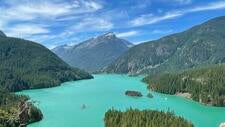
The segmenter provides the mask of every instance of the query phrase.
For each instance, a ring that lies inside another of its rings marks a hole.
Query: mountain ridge
[[[110,32],[99,36],[91,38],[76,45],[71,46],[67,46],[65,45],[57,47],[51,50],[55,53],[65,61],[72,66],[84,69],[85,70],[91,72],[95,72],[111,63],[114,60],[132,46],[134,46],[129,42],[123,39],[117,38],[115,34],[111,32]]]
[[[214,64],[221,63],[225,62],[225,58],[221,55],[225,53],[222,49],[225,48],[225,44],[223,43],[225,40],[225,33],[224,29],[225,23],[225,16],[221,16],[223,17],[218,17],[210,20],[202,24],[193,27],[185,31],[166,36],[154,41],[146,42],[135,46],[130,49],[122,55],[110,65],[102,71],[110,73],[126,73],[133,74],[154,73],[167,72],[184,70],[190,68],[208,65]]]

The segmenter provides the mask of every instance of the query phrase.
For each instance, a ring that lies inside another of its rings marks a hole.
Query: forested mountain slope
[[[105,72],[114,73],[122,73],[137,74],[150,73],[173,72],[178,71],[190,68],[200,67],[202,66],[223,63],[225,62],[225,17],[218,17],[200,25],[194,27],[186,31],[168,36],[162,38],[158,40],[148,42],[137,45],[131,48],[115,61],[104,70]]]
[[[215,65],[211,67],[209,67],[198,69],[193,69],[182,73],[178,73],[170,74],[172,73],[157,75],[150,75],[143,80],[149,84],[149,88],[156,91],[169,94],[186,93],[187,93],[191,94],[191,98],[196,101],[207,104],[215,106],[225,106],[225,66],[224,64],[222,65]]]
[[[12,91],[18,91],[26,89],[40,88],[57,86],[61,83],[66,81],[92,78],[93,77],[89,74],[76,68],[72,68],[64,62],[53,53],[42,45],[29,41],[21,39],[2,36],[0,36],[0,85],[1,89]]]

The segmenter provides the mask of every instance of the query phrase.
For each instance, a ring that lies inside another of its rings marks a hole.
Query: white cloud
[[[85,14],[89,14],[103,8],[102,4],[96,1],[88,0],[75,0],[71,1],[55,0],[19,0],[21,1],[15,0],[9,0],[5,1],[1,1],[0,8],[0,29],[4,31],[8,36],[20,37],[37,41],[41,42],[46,41],[64,36],[65,38],[65,35],[54,36],[51,30],[53,28],[57,25],[57,21],[71,20],[75,20],[75,18],[79,18]],[[98,20],[97,27],[104,29],[112,27],[112,25],[106,21],[102,20]],[[47,34],[45,35],[38,35],[40,34]],[[59,24],[61,26],[65,24]],[[92,24],[93,26],[96,24]],[[67,32],[63,32],[64,34]]]
[[[57,47],[59,45],[51,45],[47,46],[47,48],[51,50]]]
[[[62,16],[62,18],[66,18],[69,16],[74,15],[74,16],[85,13],[89,13],[94,12],[104,7],[101,4],[94,1],[86,0],[85,1],[81,0],[68,1],[54,0],[38,0],[30,1],[24,0],[18,1],[14,0],[10,0],[8,1],[4,1],[4,3],[0,4],[0,29],[9,33],[9,35],[24,35],[31,34],[29,35],[40,33],[46,33],[47,29],[40,26],[34,25],[36,23],[43,24],[51,26],[54,26],[54,21],[58,21]],[[17,27],[22,28],[24,29],[16,29]],[[27,24],[33,24],[29,26]],[[104,21],[102,24],[104,25]]]
[[[216,10],[221,9],[225,9],[225,1],[218,1],[220,2],[216,2],[210,3],[206,5],[196,6],[194,7],[181,10],[177,10],[165,13],[165,14],[158,16],[151,14],[145,14],[138,17],[130,21],[130,24],[133,26],[139,26],[152,24],[157,23],[162,21],[176,18],[180,16],[182,16],[188,13],[198,12],[203,11]]]
[[[44,44],[46,45],[45,46],[49,47],[47,48],[55,46],[60,45],[60,42],[66,42],[64,41],[68,42],[72,40],[72,41],[76,41],[80,39],[76,36],[71,36],[76,33],[75,32],[67,30],[64,31],[56,34],[57,33],[52,34],[54,33],[49,32],[45,34],[44,33],[34,34],[31,36],[28,35],[27,39],[37,42],[49,42]],[[50,41],[52,43],[49,43]]]
[[[70,12],[73,7],[78,7],[78,5],[74,6],[75,5],[60,4],[56,4],[49,2],[44,2],[40,4],[35,3],[34,5],[34,3],[30,4],[24,4],[20,5],[15,8],[13,8],[11,9],[18,13],[19,12],[23,14],[31,15],[36,16],[46,16],[44,17],[51,16],[59,16],[63,14],[65,14],[69,12]]]
[[[192,0],[173,0],[176,2],[183,5],[190,4],[192,3]]]
[[[116,33],[117,37],[128,37],[133,36],[138,34],[138,31],[127,31],[129,32],[117,33],[117,35]]]
[[[5,32],[8,36],[24,37],[28,37],[32,35],[39,34],[45,34],[51,32],[43,26],[35,24],[19,24],[14,26],[13,26],[7,29]]]
[[[5,25],[5,21],[1,20],[0,21],[0,30],[4,30],[3,29]],[[1,18],[1,17],[0,16],[0,18]]]
[[[22,21],[24,18],[25,17],[29,17],[24,19],[31,19],[39,17],[48,18],[49,18],[66,15],[68,14],[93,12],[102,8],[104,7],[100,4],[92,1],[88,1],[78,0],[71,2],[58,2],[42,0],[34,0],[36,1],[21,2],[9,3],[11,4],[7,6],[9,7],[4,7],[0,8],[1,10],[0,14],[4,14],[10,16],[16,16],[16,17],[21,19]]]
[[[186,5],[190,4],[195,0],[154,0],[157,1],[168,4],[177,5]]]
[[[95,10],[98,10],[102,8],[102,5],[99,4],[93,1],[84,1],[84,4],[87,8]]]
[[[152,34],[167,34],[173,32],[173,30],[169,29],[171,30],[158,30],[160,29],[151,31]]]
[[[84,19],[78,23],[74,24],[72,27],[72,29],[78,32],[85,31],[94,31],[92,30],[99,31],[105,31],[109,30],[113,28],[114,24],[107,20],[99,18],[86,18]]]
[[[141,15],[141,16],[131,21],[132,26],[140,26],[149,24],[153,24],[164,20],[172,19],[178,17],[182,15],[182,13],[181,13],[177,11],[178,12],[170,12],[165,14],[161,16],[155,16],[152,14]]]
[[[43,2],[37,1],[33,2],[29,2],[31,3],[25,2],[17,3],[9,5],[8,7],[4,7],[0,8],[1,12],[0,10],[1,19],[2,18],[9,22],[12,21],[18,21],[16,20],[23,21],[29,21],[35,19],[45,18],[46,19],[64,15],[72,12],[73,9],[78,7],[78,5],[71,4],[65,3],[55,3],[47,1],[41,1]]]
[[[149,39],[147,40],[143,40],[134,42],[135,45],[142,43],[148,42],[152,40]]]
[[[198,6],[187,10],[187,12],[192,12],[205,11],[212,10],[225,9],[225,1],[220,1],[218,2],[210,3],[205,6]]]

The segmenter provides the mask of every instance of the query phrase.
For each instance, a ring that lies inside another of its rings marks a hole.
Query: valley
[[[0,2],[0,127],[225,127],[225,15],[225,0],[212,1],[208,0],[201,1],[191,0],[133,0],[117,1],[95,0],[40,0],[30,1],[24,0],[18,1],[9,0]]]

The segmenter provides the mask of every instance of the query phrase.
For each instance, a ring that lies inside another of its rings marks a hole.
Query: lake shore
[[[186,92],[187,93],[177,93],[174,95],[182,97],[189,99],[191,99],[191,94]]]
[[[187,101],[187,99],[155,92],[151,92],[154,97],[150,99],[145,96],[139,98],[126,96],[123,94],[127,90],[135,90],[140,92],[144,95],[148,95],[149,91],[146,87],[146,85],[140,80],[144,77],[132,77],[121,75],[99,74],[101,75],[94,75],[94,79],[90,80],[77,81],[67,82],[58,87],[43,89],[39,89],[22,91],[21,94],[30,95],[31,100],[35,100],[39,102],[38,106],[44,114],[44,119],[39,122],[29,125],[29,127],[47,127],[51,126],[58,127],[64,126],[69,127],[79,126],[86,127],[104,127],[104,122],[102,119],[105,113],[108,109],[114,108],[123,111],[131,107],[135,109],[145,109],[167,111],[169,109],[174,112],[177,116],[181,116],[190,121],[197,127],[215,127],[220,125],[221,121],[224,121],[225,108],[220,108],[202,105],[198,103],[191,101]],[[82,109],[81,107],[84,103],[89,108]],[[205,119],[212,119],[209,121],[205,121]]]

